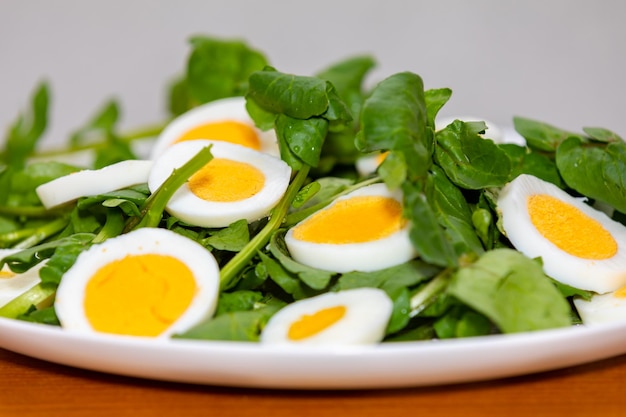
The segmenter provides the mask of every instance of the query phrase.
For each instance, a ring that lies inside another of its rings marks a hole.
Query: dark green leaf
[[[555,151],[561,142],[571,136],[576,136],[580,137],[580,135],[558,128],[549,124],[526,118],[518,117],[513,118],[515,130],[525,139],[528,146],[541,151]]]
[[[452,91],[448,88],[442,88],[438,89],[430,89],[425,91],[425,98],[428,120],[430,126],[434,128],[435,124],[434,121],[439,111],[448,101],[452,95]]]
[[[267,64],[267,60],[262,53],[249,47],[245,42],[237,40],[226,40],[207,37],[197,36],[190,39],[192,50],[187,63],[187,83],[189,95],[199,103],[204,103],[223,98],[234,96],[243,96],[246,92],[248,79],[251,74],[264,68]]]
[[[556,155],[556,163],[560,173],[567,185],[582,194],[593,199],[601,201],[610,205],[622,213],[626,213],[626,144],[622,142],[609,143],[605,147],[591,146],[586,146],[584,142],[577,138],[572,137],[566,140],[558,147]]]
[[[497,325],[500,330],[505,333],[521,332],[569,326],[571,322],[569,313],[570,307],[549,278],[544,274],[540,263],[530,259],[516,251],[508,249],[497,249],[485,253],[480,259],[473,264],[459,270],[453,277],[448,288],[449,293],[456,297],[472,308],[486,316]]]
[[[598,127],[583,127],[583,131],[593,139],[593,140],[601,142],[623,142],[623,139],[616,133],[607,129]]]
[[[291,154],[295,155],[298,159],[310,166],[317,166],[320,156],[324,140],[328,131],[328,123],[325,119],[316,117],[304,120],[294,118],[283,115],[279,115],[276,121],[276,132],[280,142],[287,143]]]
[[[236,291],[231,293],[223,292],[219,295],[217,310],[215,314],[217,316],[227,313],[239,311],[246,311],[253,310],[256,304],[260,302],[264,297],[262,293],[254,291],[244,290]]]
[[[465,189],[477,189],[502,186],[510,180],[511,170],[511,162],[507,154],[492,141],[480,137],[474,125],[457,120],[443,129],[437,132],[436,137],[435,159],[437,163],[445,172],[452,182]]]
[[[234,252],[237,252],[243,249],[250,239],[250,235],[247,221],[243,219],[231,224],[227,227],[219,230],[211,234],[208,238],[204,239],[202,243],[210,246],[216,249]]]

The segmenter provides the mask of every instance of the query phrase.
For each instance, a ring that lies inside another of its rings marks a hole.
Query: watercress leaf
[[[210,234],[211,235],[202,241],[203,245],[208,245],[216,249],[234,252],[237,252],[243,249],[250,240],[250,235],[247,221],[243,219],[232,223],[227,227],[216,231]]]
[[[434,276],[440,269],[420,260],[414,260],[406,263],[376,271],[367,272],[355,271],[342,274],[333,287],[333,291],[338,291],[366,287],[372,287],[382,289],[389,293],[394,291],[399,288],[411,287],[427,280]]]
[[[485,315],[504,333],[521,332],[569,326],[571,322],[569,314],[570,309],[569,305],[549,278],[545,275],[539,262],[529,259],[519,252],[509,249],[496,249],[484,253],[475,263],[458,270],[452,278],[448,287],[448,292],[475,310]]]
[[[5,146],[4,161],[8,166],[19,169],[25,166],[26,159],[34,150],[38,141],[46,129],[48,120],[49,94],[49,88],[47,82],[41,82],[36,88],[31,97],[30,102],[30,108],[22,114],[18,116],[17,120],[9,127]]]
[[[409,234],[412,243],[421,258],[432,264],[443,267],[449,266],[453,267],[457,265],[457,256],[453,244],[449,241],[448,237],[443,228],[440,224],[436,210],[432,206],[423,190],[410,184],[404,183],[402,187],[404,198],[404,214],[411,223],[411,228]]]
[[[254,309],[255,305],[261,301],[264,297],[262,293],[257,291],[241,290],[242,291],[226,292],[219,293],[218,303],[215,316],[231,312],[240,311],[246,311]]]
[[[335,86],[337,92],[345,101],[352,114],[359,114],[362,103],[364,99],[363,84],[365,77],[376,65],[374,58],[368,55],[354,56],[334,64],[321,71],[316,74],[317,77],[331,82]]]
[[[13,171],[10,180],[10,184],[6,196],[6,200],[7,204],[16,205],[41,205],[40,200],[35,191],[38,186],[53,180],[59,177],[71,174],[79,170],[77,167],[63,163],[49,161],[51,162],[35,162],[29,164],[22,169]]]
[[[109,131],[107,138],[107,146],[97,149],[93,165],[94,169],[100,169],[118,162],[127,160],[138,159],[131,147],[130,143],[124,141],[116,135]]]
[[[511,161],[512,168],[510,176],[511,180],[522,174],[529,174],[550,182],[564,189],[564,184],[557,168],[554,160],[543,154],[536,152],[531,152],[528,148],[513,144],[499,144],[499,148],[503,150],[508,156]]]
[[[271,69],[251,73],[249,80],[249,89],[246,97],[256,102],[258,106],[272,113],[285,115],[297,119],[307,119],[314,116],[320,116],[327,111],[329,104],[326,81],[315,77],[300,76],[282,73]]]
[[[280,142],[286,143],[290,150],[290,154],[294,155],[300,160],[310,166],[317,166],[320,156],[324,140],[328,131],[328,122],[322,118],[314,117],[304,120],[291,117],[280,114],[276,120],[276,132]]]
[[[477,189],[502,186],[510,179],[511,169],[511,162],[507,154],[492,141],[480,137],[475,125],[457,120],[436,133],[435,159],[438,165],[442,167],[452,182],[465,189]]]
[[[271,112],[264,109],[260,106],[253,100],[246,96],[246,109],[249,114],[254,121],[256,126],[262,131],[266,131],[274,128],[277,115]]]
[[[39,273],[42,283],[54,285],[58,285],[61,281],[63,275],[75,262],[77,258],[82,252],[88,248],[93,239],[93,235],[86,234],[76,235],[71,236],[63,245],[56,247],[53,254],[47,262],[41,269]],[[89,240],[86,239],[90,236]]]
[[[385,156],[383,162],[378,167],[377,172],[389,189],[395,189],[401,186],[405,181],[407,177],[407,163],[403,152],[388,151]]]
[[[583,131],[592,139],[596,141],[603,142],[623,142],[623,139],[616,133],[610,130],[604,128],[596,127],[583,127]]]
[[[458,257],[465,254],[481,254],[484,250],[481,242],[477,234],[472,221],[472,212],[461,190],[452,183],[441,169],[434,164],[428,177],[426,190],[427,198],[437,215],[439,223],[445,229],[445,233],[452,244]]]
[[[108,136],[114,130],[115,126],[118,121],[120,112],[119,105],[116,100],[110,100],[104,104],[102,108],[88,121],[86,125],[73,133],[70,138],[70,144],[73,146],[79,146],[95,138],[104,137]]]
[[[309,201],[320,191],[322,186],[319,181],[313,181],[306,185],[299,190],[298,193],[293,200],[291,205],[295,210],[300,208]]]
[[[248,77],[254,72],[263,69],[267,64],[267,59],[262,53],[248,46],[245,42],[237,40],[229,40],[200,36],[195,36],[190,39],[192,50],[188,59],[186,75],[189,95],[198,103],[204,103],[223,98],[234,96],[243,96],[247,88]]]
[[[83,197],[79,198],[77,202],[77,207],[82,210],[87,209],[96,204],[104,203],[105,201],[118,200],[127,201],[136,205],[140,205],[144,203],[149,193],[141,191],[137,188],[129,188],[114,191],[93,196]]]
[[[290,257],[284,238],[285,230],[279,230],[271,236],[269,249],[272,254],[281,264],[284,269],[296,275],[309,287],[315,290],[323,290],[328,286],[334,273],[310,267],[297,262]]]
[[[603,147],[591,146],[585,146],[584,142],[578,138],[572,137],[561,143],[557,150],[556,157],[556,164],[563,179],[567,185],[585,196],[607,203],[622,213],[626,213],[626,159],[626,145],[623,141],[610,143]]]
[[[179,76],[170,82],[168,89],[168,104],[167,108],[171,116],[176,117],[186,112],[192,108],[194,104],[191,98],[186,77],[184,76]]]
[[[323,114],[323,118],[329,121],[329,130],[334,131],[340,131],[347,127],[353,118],[351,113],[347,105],[340,97],[336,91],[335,87],[329,82],[326,83],[327,89],[328,107],[325,113]]]
[[[85,246],[94,239],[94,235],[89,233],[82,233],[58,239],[25,249],[0,259],[0,269],[3,265],[7,265],[13,272],[20,273],[24,272],[45,259],[49,258],[54,253],[56,249],[64,246],[79,245]]]
[[[425,175],[432,162],[433,142],[432,131],[427,125],[427,113],[422,79],[418,75],[407,72],[392,75],[379,83],[374,89],[372,93],[364,102],[360,118],[361,129],[357,135],[355,143],[357,148],[363,152],[371,152],[379,150],[395,150],[403,152],[407,165],[407,171],[414,177],[418,178]]]
[[[452,94],[452,90],[448,88],[441,88],[439,89],[430,89],[425,91],[425,99],[427,115],[429,126],[434,127],[435,125],[435,119],[440,109],[447,103],[450,98]]]
[[[385,334],[392,334],[397,332],[406,327],[410,320],[410,293],[407,287],[403,287],[401,288],[397,288],[387,292],[393,303],[392,312],[385,331]]]
[[[306,298],[316,294],[317,293],[308,288],[307,288],[303,281],[295,274],[290,272],[277,261],[271,257],[259,251],[259,256],[267,271],[269,278],[281,288],[286,293],[292,296],[294,300]]]
[[[515,130],[526,140],[527,145],[531,148],[542,151],[555,151],[561,142],[571,136],[583,137],[578,134],[561,129],[549,124],[526,118],[517,116],[513,118]]]
[[[206,320],[195,326],[183,333],[173,335],[172,338],[178,338],[208,340],[237,341],[242,342],[258,342],[260,333],[271,316],[277,312],[281,307],[278,305],[268,305],[268,306],[255,310],[231,312],[225,313],[211,319]]]
[[[464,306],[457,305],[435,321],[433,325],[438,338],[443,339],[482,336],[491,334],[493,326],[491,322],[488,318],[481,314]]]

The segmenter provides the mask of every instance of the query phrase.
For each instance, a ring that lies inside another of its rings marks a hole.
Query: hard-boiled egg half
[[[305,219],[290,229],[285,236],[286,245],[292,257],[298,262],[316,268],[335,272],[364,271],[372,271],[382,269],[406,262],[415,257],[416,253],[409,239],[409,224],[403,216],[401,191],[390,191],[385,184],[374,184],[359,189],[338,198],[334,202]]]
[[[72,331],[163,338],[186,330],[214,313],[219,287],[219,267],[212,254],[200,244],[167,229],[144,228],[115,237],[94,245],[79,255],[75,263],[63,276],[57,291],[54,307],[63,328]]]
[[[573,301],[575,307],[581,319],[585,325],[592,325],[622,320],[626,320],[626,285],[612,292],[604,294],[599,294],[593,295],[589,301],[576,296]]]
[[[194,140],[171,145],[156,161],[149,177],[148,184],[151,192],[156,191],[175,169],[183,165],[206,146],[211,145],[212,160],[190,178],[187,183],[177,190],[167,204],[166,210],[188,224],[204,227],[225,227],[235,221],[242,219],[252,222],[265,217],[281,198],[289,185],[291,170],[287,164],[277,157],[234,144],[218,141]]]
[[[196,107],[181,115],[168,124],[157,139],[152,150],[151,158],[153,159],[159,156],[172,144],[190,140],[203,139],[229,142],[274,155],[279,155],[277,138],[273,130],[263,132],[257,128],[246,110],[246,102],[244,97],[234,97],[217,100]]]
[[[602,293],[614,291],[626,284],[626,227],[593,208],[580,199],[573,197],[555,185],[530,175],[522,174],[512,181],[502,189],[497,201],[497,206],[501,215],[502,225],[506,235],[515,248],[530,258],[541,257],[546,274],[558,281],[576,288]]]
[[[8,266],[5,265],[0,271],[0,307],[1,307],[28,290],[40,282],[39,271],[46,261],[39,263],[23,273],[16,273],[11,271]],[[17,252],[19,250],[7,249],[0,249],[0,260]]]
[[[391,300],[384,291],[374,288],[360,288],[335,292],[331,292],[306,299],[300,300],[288,305],[272,316],[262,331],[260,339],[261,343],[269,344],[346,345],[378,343],[383,339],[388,322],[392,312],[393,304]]]
[[[84,196],[93,196],[147,182],[148,176],[153,164],[151,160],[126,160],[95,170],[84,170],[63,176],[41,185],[36,188],[36,192],[44,207],[49,208],[71,201]]]

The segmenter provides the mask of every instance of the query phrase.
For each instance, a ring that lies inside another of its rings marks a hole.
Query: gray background
[[[401,70],[421,74],[427,88],[450,87],[453,91],[452,101],[444,108],[443,115],[471,115],[509,126],[514,115],[539,119],[567,129],[579,130],[583,126],[603,126],[626,136],[626,111],[624,107],[626,50],[626,2],[619,0],[600,1],[532,0],[515,2],[498,0],[360,1],[322,0],[305,2],[282,0],[175,1],[121,0],[98,1],[50,0],[0,0],[0,134],[26,104],[29,94],[40,79],[48,79],[53,89],[52,122],[44,143],[63,141],[69,132],[83,124],[107,98],[119,98],[123,109],[122,127],[127,129],[162,120],[165,113],[165,84],[183,69],[188,52],[187,39],[194,34],[207,34],[229,38],[242,38],[265,53],[280,71],[308,75],[343,57],[363,53],[373,54],[380,63],[368,81],[374,82]]]

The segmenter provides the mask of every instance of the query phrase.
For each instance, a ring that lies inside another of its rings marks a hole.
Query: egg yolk
[[[618,298],[626,298],[626,286],[620,288],[614,292],[614,296]]]
[[[3,278],[13,278],[16,274],[10,271],[0,271],[0,279]]]
[[[204,139],[223,141],[240,145],[257,150],[261,150],[261,144],[258,135],[253,127],[245,123],[232,120],[224,120],[226,121],[213,122],[202,124],[194,127],[187,131],[176,140],[175,143],[189,140]]]
[[[253,166],[247,163],[220,158],[215,158],[189,178],[188,188],[198,197],[206,201],[219,202],[233,202],[243,200],[251,197],[258,193],[263,187],[265,183],[265,177],[263,173]]]
[[[548,195],[538,194],[528,197],[527,205],[532,223],[543,236],[562,250],[569,254],[580,258],[598,260],[612,258],[617,252],[617,243],[610,233],[603,227],[601,223],[591,218],[574,206]]]
[[[288,333],[287,335],[288,339],[296,341],[305,339],[313,336],[321,332],[343,318],[347,310],[345,306],[335,306],[320,310],[310,315],[303,315],[289,327]]]
[[[85,289],[84,306],[85,315],[94,330],[109,333],[137,336],[158,336],[176,321],[188,308],[197,290],[196,282],[190,269],[181,261],[170,256],[151,254],[131,255],[109,263],[100,269],[92,276]]]
[[[358,196],[339,201],[332,206],[315,214],[294,228],[293,235],[295,239],[315,243],[339,244],[360,243],[377,240],[388,236],[402,229],[407,221],[402,217],[402,205],[396,200],[391,198],[378,196]]]

